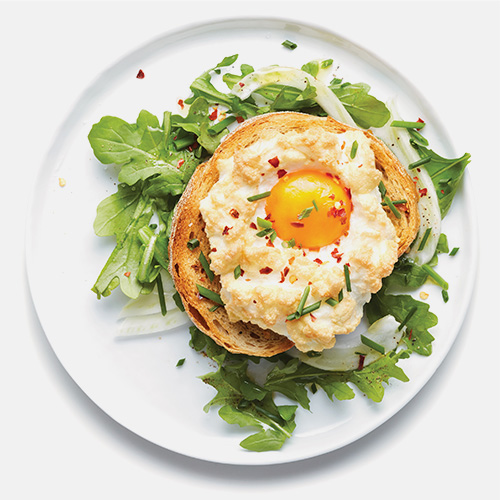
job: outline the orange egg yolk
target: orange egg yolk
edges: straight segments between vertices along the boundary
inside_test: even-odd
[[[333,243],[346,234],[349,228],[349,223],[352,206],[349,190],[344,187],[339,179],[331,174],[311,169],[306,169],[298,171],[287,173],[273,187],[270,195],[266,200],[266,213],[280,239],[287,241],[294,240],[296,246],[311,249],[319,248]]]

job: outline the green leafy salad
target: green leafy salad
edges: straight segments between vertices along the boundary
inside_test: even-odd
[[[168,246],[173,212],[194,170],[211,156],[226,135],[243,121],[251,117],[277,111],[296,111],[321,116],[330,115],[339,121],[364,129],[370,129],[391,148],[410,173],[418,171],[417,188],[422,195],[421,202],[428,213],[410,250],[398,260],[391,275],[384,279],[382,288],[365,306],[364,313],[369,325],[358,346],[350,349],[319,353],[286,352],[271,358],[260,358],[232,354],[194,327],[190,327],[190,347],[214,361],[218,368],[200,378],[217,392],[204,410],[216,407],[222,420],[248,429],[248,436],[240,443],[243,448],[254,451],[279,450],[293,434],[297,407],[308,409],[315,392],[323,390],[332,402],[353,399],[358,392],[378,403],[383,399],[385,387],[392,378],[405,382],[408,378],[397,362],[412,355],[430,356],[434,338],[430,331],[439,321],[425,302],[415,299],[412,294],[429,279],[441,287],[443,301],[448,301],[448,282],[434,270],[439,259],[444,254],[453,256],[459,248],[449,248],[447,237],[441,231],[441,220],[446,216],[470,158],[469,153],[455,159],[443,158],[431,149],[424,135],[425,122],[415,117],[407,121],[398,116],[395,105],[377,100],[366,83],[351,83],[330,75],[333,60],[310,61],[300,69],[272,66],[257,70],[247,64],[240,64],[238,72],[234,73],[238,55],[226,58],[191,82],[189,95],[179,102],[179,113],[165,111],[160,118],[142,109],[133,124],[116,117],[106,116],[93,126],[88,137],[96,158],[102,163],[119,165],[117,191],[99,203],[94,225],[96,235],[116,238],[116,245],[92,288],[98,298],[109,296],[117,286],[130,300],[123,313],[131,332],[146,333],[156,331],[146,323],[153,317],[163,331],[189,322],[168,272]],[[382,200],[398,213],[396,200],[388,200],[381,185]],[[276,394],[285,396],[290,404],[277,405]],[[147,317],[140,312],[143,307],[149,308]],[[261,376],[255,377],[256,366]]]

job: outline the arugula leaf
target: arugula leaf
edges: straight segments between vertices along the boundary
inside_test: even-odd
[[[174,208],[196,167],[202,160],[200,152],[191,148],[177,151],[174,142],[175,134],[180,130],[170,113],[164,113],[162,126],[156,117],[143,109],[139,114],[135,124],[130,124],[119,118],[107,116],[94,125],[89,134],[89,142],[97,158],[104,163],[114,163],[121,167],[118,177],[119,183],[117,192],[109,196],[99,204],[94,223],[94,230],[98,236],[117,236],[116,246],[103,268],[92,290],[100,297],[107,296],[118,286],[129,298],[135,298],[142,293],[149,293],[161,268],[168,271],[168,241]],[[159,224],[153,240],[152,230],[148,226],[154,214],[158,216]]]
[[[137,280],[137,274],[142,255],[141,249],[142,245],[138,236],[138,233],[141,228],[148,225],[153,214],[153,208],[151,200],[142,197],[136,207],[132,221],[128,225],[126,229],[117,239],[117,245],[108,259],[105,265],[92,289],[97,294],[98,298],[104,297],[109,295],[113,289],[119,285],[125,294],[131,298],[136,298],[142,293],[145,286]]]
[[[368,321],[371,323],[390,313],[398,322],[403,323],[406,321],[406,329],[407,335],[403,338],[408,348],[422,355],[429,356],[432,352],[432,343],[434,338],[428,330],[437,324],[437,317],[429,309],[429,305],[415,299],[409,295],[395,295],[387,293],[387,287],[384,285],[378,293],[372,296],[370,302],[365,305],[365,311]]]
[[[470,163],[471,154],[467,153],[460,157],[453,159],[449,159],[442,157],[430,149],[414,141],[411,143],[421,158],[430,158],[430,160],[422,166],[428,171],[437,193],[441,214],[441,218],[444,218],[450,209],[453,199],[461,183],[466,166]]]
[[[425,283],[429,277],[428,273],[421,266],[403,256],[396,263],[392,272],[388,277],[384,278],[384,283],[388,289],[401,289],[407,291],[417,289]],[[429,266],[435,266],[438,262],[438,255],[441,253],[448,253],[449,249],[446,235],[441,233],[438,240],[435,254],[428,263]]]
[[[398,353],[392,352],[382,357],[361,370],[351,372],[350,381],[358,387],[367,397],[376,402],[382,401],[385,389],[382,383],[387,383],[391,377],[406,383],[409,379],[400,367],[395,364],[402,358],[408,357],[408,351],[401,351]]]
[[[367,129],[371,127],[381,127],[387,123],[391,115],[385,104],[369,94],[370,86],[364,83],[351,84],[347,82],[343,83],[341,80],[336,78],[330,84],[330,88],[340,100],[357,125],[363,128]]]
[[[295,427],[294,416],[297,407],[293,405],[277,406],[273,399],[272,392],[265,388],[261,387],[249,377],[248,370],[249,357],[231,354],[217,344],[194,327],[190,327],[191,345],[197,351],[205,350],[206,355],[218,363],[217,371],[209,373],[200,377],[203,381],[216,389],[217,393],[203,408],[208,412],[212,406],[220,406],[219,416],[230,424],[236,424],[242,427],[255,427],[259,429],[257,433],[249,436],[240,443],[242,447],[254,451],[266,451],[280,449],[291,434]]]
[[[94,230],[97,236],[107,236],[118,235],[124,232],[128,225],[131,218],[135,212],[140,197],[141,191],[137,186],[130,187],[125,184],[119,184],[117,192],[109,196],[98,204],[96,217],[94,223]]]

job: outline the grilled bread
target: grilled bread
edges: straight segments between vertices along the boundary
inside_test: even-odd
[[[232,157],[237,150],[247,147],[259,140],[292,130],[301,131],[314,125],[323,127],[327,132],[342,133],[352,128],[329,117],[317,117],[301,113],[289,112],[267,114],[247,120],[225,138],[210,160],[198,167],[192,177],[175,210],[169,247],[171,275],[187,312],[196,326],[216,342],[231,352],[264,357],[269,357],[288,350],[294,344],[286,337],[246,322],[230,322],[224,307],[213,308],[214,303],[200,295],[197,284],[215,292],[220,293],[220,283],[217,276],[209,280],[199,260],[200,252],[207,256],[210,252],[210,243],[204,231],[204,223],[199,206],[219,177],[217,166],[218,160]],[[375,157],[376,167],[382,173],[387,195],[391,200],[406,200],[406,203],[397,205],[399,217],[394,214],[389,207],[385,207],[388,216],[394,225],[399,240],[398,255],[402,255],[414,239],[419,228],[418,197],[414,183],[406,170],[385,144],[368,131],[363,131],[368,138]],[[199,240],[199,247],[189,249],[188,242],[194,239]]]

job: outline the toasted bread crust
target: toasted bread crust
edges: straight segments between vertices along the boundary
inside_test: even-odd
[[[241,322],[231,323],[224,308],[220,307],[213,311],[209,311],[215,303],[200,296],[196,285],[199,284],[219,294],[221,288],[219,279],[216,275],[213,282],[209,280],[199,261],[200,250],[207,256],[211,251],[209,241],[204,231],[204,223],[199,209],[200,201],[205,197],[212,186],[218,179],[218,172],[212,163],[208,162],[198,166],[176,208],[169,247],[170,261],[170,271],[176,288],[187,312],[194,324],[217,343],[233,353],[240,353],[256,356],[269,357],[287,350],[294,345],[289,339],[269,330],[264,330],[253,324]],[[198,239],[200,245],[191,251],[186,244],[194,238]]]
[[[187,312],[196,326],[216,342],[231,352],[264,357],[272,356],[287,350],[294,345],[288,338],[252,324],[241,322],[231,323],[223,306],[211,311],[214,304],[209,300],[203,298],[198,294],[197,283],[219,294],[220,284],[217,275],[211,283],[198,260],[201,250],[207,257],[211,251],[209,241],[204,231],[204,223],[199,206],[219,177],[217,166],[218,160],[232,157],[237,150],[247,147],[258,140],[291,130],[304,130],[314,125],[319,125],[329,132],[342,133],[352,128],[329,117],[324,118],[293,112],[281,112],[264,115],[244,121],[234,132],[227,136],[209,161],[199,166],[194,173],[175,210],[169,247],[171,275]],[[405,199],[408,203],[397,206],[402,216],[398,218],[386,207],[387,213],[395,227],[399,240],[398,255],[403,255],[415,237],[419,227],[418,198],[414,184],[407,172],[385,144],[368,131],[363,131],[370,141],[375,157],[376,167],[383,173],[383,181],[390,199]],[[193,250],[188,249],[187,242],[194,238],[198,239],[201,245]]]

